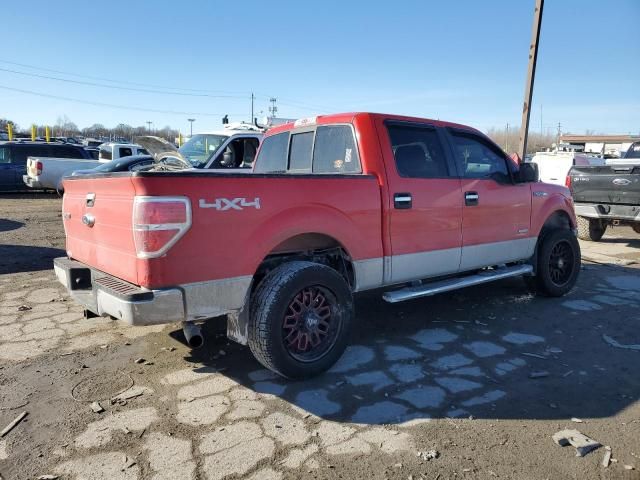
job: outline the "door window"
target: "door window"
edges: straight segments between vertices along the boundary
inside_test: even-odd
[[[255,169],[255,173],[285,173],[287,166],[287,152],[289,140],[289,132],[279,133],[265,138],[262,144],[256,160]]]
[[[289,156],[289,166],[288,171],[296,173],[303,173],[311,171],[313,142],[314,138],[314,131],[292,135]]]
[[[464,178],[483,179],[492,179],[500,183],[505,183],[510,182],[510,178],[505,157],[495,146],[475,135],[455,132],[451,132],[452,136],[455,156],[461,173]]]
[[[122,159],[122,157],[127,157],[132,155],[132,149],[128,147],[121,147],[119,150],[119,155]]]
[[[11,163],[11,152],[9,147],[4,146],[0,146],[0,164],[3,163]]]
[[[398,174],[402,177],[409,178],[445,178],[450,176],[445,155],[436,130],[432,127],[409,125],[397,125],[391,124],[387,126]]]

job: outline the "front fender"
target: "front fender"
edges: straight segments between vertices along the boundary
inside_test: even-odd
[[[558,212],[566,214],[569,219],[571,228],[576,229],[576,220],[572,198],[559,193],[548,193],[541,190],[540,193],[534,187],[532,190],[533,194],[532,207],[532,220],[531,218],[532,232],[539,236],[547,220],[553,215]]]

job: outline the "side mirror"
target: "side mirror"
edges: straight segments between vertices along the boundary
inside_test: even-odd
[[[516,176],[516,180],[520,183],[534,183],[539,181],[539,172],[537,163],[529,162],[531,163],[521,163],[517,172]]]

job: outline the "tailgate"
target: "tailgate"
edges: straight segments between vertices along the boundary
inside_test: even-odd
[[[629,205],[640,205],[640,166],[636,165],[609,165],[607,166],[575,167],[570,171],[572,195],[576,203],[595,203]]]
[[[112,275],[137,285],[137,256],[133,238],[132,217],[135,190],[129,175],[106,178],[96,178],[76,177],[64,181],[65,192],[63,200],[63,218],[66,236],[66,247],[69,257]]]

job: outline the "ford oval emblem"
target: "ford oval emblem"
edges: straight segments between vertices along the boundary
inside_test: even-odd
[[[630,184],[631,182],[632,184],[631,180],[623,178],[615,178],[612,183],[615,185],[621,186],[625,186]]]

